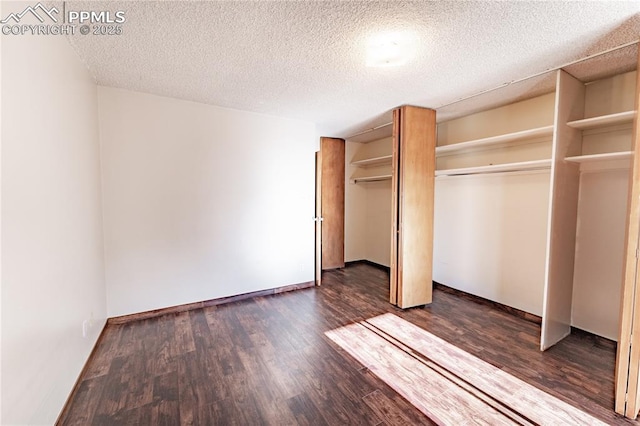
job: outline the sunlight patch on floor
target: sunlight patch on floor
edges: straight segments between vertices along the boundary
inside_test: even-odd
[[[605,423],[543,391],[468,353],[401,318],[389,313],[327,332],[326,336],[346,351],[431,419],[445,425],[477,424],[500,425],[537,424],[588,425],[605,425]]]

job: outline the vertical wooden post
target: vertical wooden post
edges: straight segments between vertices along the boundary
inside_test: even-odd
[[[400,157],[399,144],[401,125],[400,126],[402,110],[398,108],[393,111],[392,157],[392,165],[391,216],[392,224],[391,228],[390,271],[390,303],[394,305],[398,305],[398,235],[399,229],[398,224],[399,176],[399,161]]]
[[[549,216],[547,236],[547,251],[541,337],[541,350],[545,350],[570,334],[577,217],[580,174],[578,165],[563,161],[568,156],[579,155],[581,151],[582,134],[580,130],[569,127],[566,122],[583,118],[585,90],[584,84],[563,70],[559,70],[557,74],[555,110],[554,116],[555,128],[553,137]]]

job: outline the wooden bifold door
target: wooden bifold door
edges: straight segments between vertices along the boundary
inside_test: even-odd
[[[433,218],[434,206],[436,123],[436,114],[434,110],[410,106],[403,106],[393,111],[392,195],[391,275],[390,286],[390,302],[402,308],[406,308],[428,304],[432,301]]]
[[[320,140],[320,151],[316,153],[316,210],[314,219],[316,223],[316,256],[315,263],[316,285],[321,284],[321,271],[345,267],[344,258],[344,245],[345,173],[345,143],[343,139],[323,137]]]

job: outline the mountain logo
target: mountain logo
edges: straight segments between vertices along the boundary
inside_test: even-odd
[[[58,22],[56,17],[52,14],[55,14],[59,13],[58,9],[54,7],[48,9],[39,2],[36,6],[29,6],[20,13],[11,13],[4,19],[0,21],[0,24],[5,24],[12,20],[16,23],[20,23],[21,19],[26,15],[30,14],[36,17],[43,24],[45,20],[38,11],[49,17],[54,23]]]

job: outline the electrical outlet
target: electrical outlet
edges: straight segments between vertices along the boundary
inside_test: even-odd
[[[82,324],[82,337],[85,338],[87,337],[90,326],[90,320],[84,320]]]

